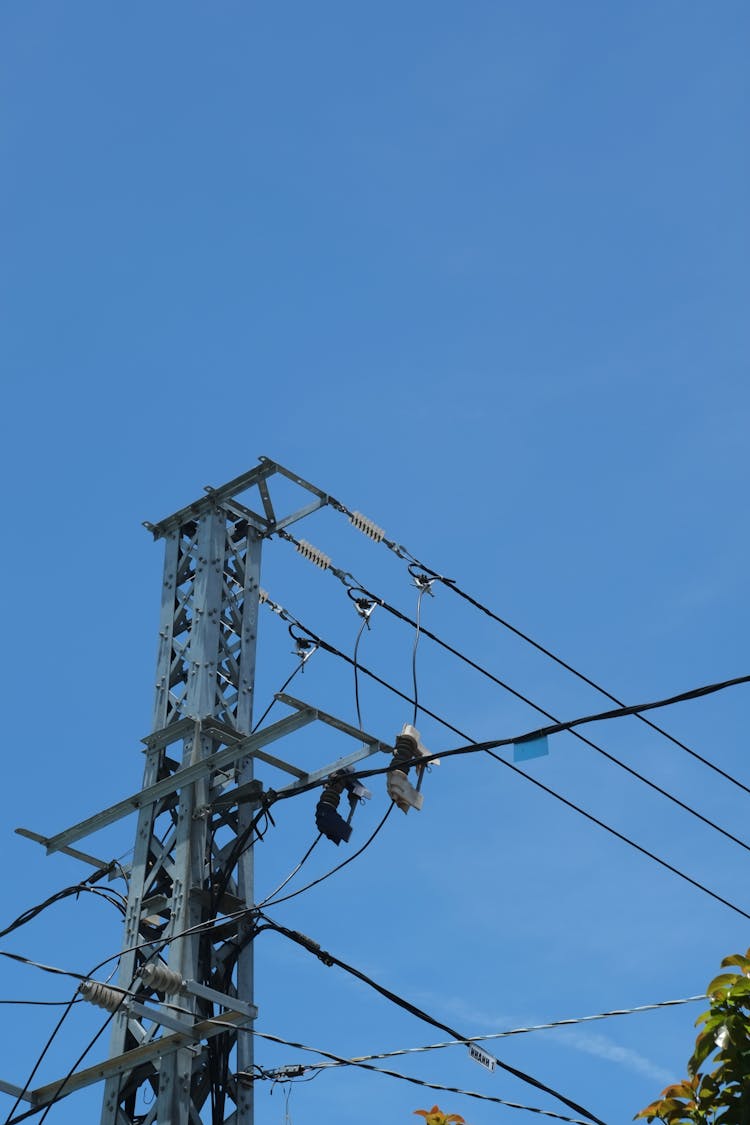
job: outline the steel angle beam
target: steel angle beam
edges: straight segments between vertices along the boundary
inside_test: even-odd
[[[324,723],[356,740],[360,743],[360,747],[348,755],[340,758],[317,770],[307,773],[296,782],[290,784],[279,790],[279,794],[291,794],[296,790],[323,779],[339,770],[345,769],[381,751],[389,755],[393,755],[393,747],[379,740],[375,737],[327,713],[284,693],[278,693],[275,698],[291,707],[298,708],[300,713],[312,713],[315,719]]]
[[[310,704],[285,693],[277,693],[274,698],[299,712],[312,714],[315,720],[322,722],[358,741],[368,744],[371,748],[370,752],[382,751],[392,756],[394,750],[393,746],[383,742],[376,737]]]
[[[71,844],[162,798],[224,767],[235,764],[238,760],[253,756],[263,746],[273,742],[314,721],[317,714],[311,710],[300,710],[274,724],[186,767],[78,823],[52,837],[46,838],[46,848],[48,854],[61,850]],[[22,834],[28,834],[28,830],[22,830]]]
[[[147,1063],[157,1063],[159,1059],[167,1056],[179,1048],[215,1037],[229,1030],[241,1027],[250,1020],[244,1013],[228,1011],[217,1020],[209,1019],[196,1024],[188,1031],[171,1034],[125,1052],[120,1055],[75,1073],[66,1080],[61,1079],[37,1088],[29,1092],[28,1099],[33,1105],[41,1107],[50,1103],[68,1095],[104,1079],[116,1077]]]

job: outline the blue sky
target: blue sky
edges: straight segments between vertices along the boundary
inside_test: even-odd
[[[138,788],[151,711],[162,551],[141,528],[269,455],[365,513],[416,554],[624,699],[636,702],[746,672],[748,257],[748,8],[739,2],[524,3],[197,5],[6,4],[1,14],[3,470],[6,487],[6,762],[4,919],[81,877],[83,869],[12,834],[18,824],[49,834]],[[423,812],[393,816],[368,853],[331,881],[277,909],[277,917],[469,1034],[700,993],[723,955],[750,945],[747,922],[485,759],[447,761],[427,778]],[[626,1121],[685,1066],[697,1006],[500,1041],[498,1053],[612,1122]],[[747,857],[737,848],[565,736],[526,771],[747,910]],[[267,933],[258,940],[259,1029],[346,1055],[438,1042],[440,1035]],[[598,697],[442,589],[423,603],[425,625],[564,718],[600,708]],[[294,1121],[397,1123],[436,1100],[474,1125],[522,1114],[347,1069],[293,1088],[288,1108]],[[631,719],[595,731],[601,744],[737,835],[746,835],[746,796]],[[418,655],[420,699],[475,738],[502,737],[537,725],[533,713],[422,640]],[[119,946],[118,916],[101,901],[57,905],[1,947],[82,972]],[[263,585],[305,623],[351,653],[358,620],[339,585],[275,541],[264,552]],[[744,688],[663,714],[668,730],[747,783]],[[417,598],[403,565],[327,511],[298,530],[412,616]],[[262,896],[297,863],[313,836],[313,798],[284,807],[256,859]],[[534,1105],[543,1102],[510,1078],[488,1075],[456,1049],[405,1061],[404,1072]],[[6,1008],[2,1079],[24,1079],[57,1017],[53,1008]],[[409,691],[412,634],[377,611],[360,650],[363,662]],[[355,721],[351,671],[319,652],[295,683],[297,695]],[[259,636],[259,709],[295,666],[284,627],[267,613]],[[78,1009],[39,1072],[43,1081],[64,1073],[101,1021]],[[68,998],[68,983],[7,963],[0,966],[0,997]],[[394,699],[362,683],[363,725],[388,741],[409,717]],[[346,749],[320,731],[290,740],[288,752],[318,765]],[[97,1114],[97,1088],[52,1110],[59,1125]],[[374,799],[356,815],[353,848],[385,811],[385,794],[374,782]],[[258,1122],[284,1121],[283,1091],[258,1088]],[[118,856],[133,844],[128,820],[89,848]],[[320,845],[304,869],[314,877],[342,858],[343,848]],[[455,746],[456,738],[428,720],[419,727],[431,750]],[[298,1062],[299,1051],[259,1045],[260,1062]]]

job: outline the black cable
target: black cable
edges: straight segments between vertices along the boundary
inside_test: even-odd
[[[78,897],[81,893],[89,893],[104,899],[125,914],[124,896],[115,890],[107,891],[90,885],[86,882],[82,882],[67,887],[55,893],[42,902],[26,910],[0,931],[1,939],[30,922],[51,906],[69,897],[74,896]]]
[[[37,1106],[15,1117],[10,1117],[6,1119],[5,1125],[14,1125],[43,1110],[42,1115],[39,1119],[39,1125],[45,1120],[49,1112],[55,1104],[62,1099],[64,1089],[75,1073],[76,1069],[112,1021],[127,997],[125,992],[115,1011],[111,1012],[100,1028],[91,1039],[59,1084],[54,1094],[45,1106]]]
[[[360,594],[380,606],[393,616],[415,630],[415,645],[413,655],[413,669],[415,680],[415,724],[416,720],[416,644],[421,633],[448,652],[519,700],[555,723],[558,721],[554,715],[481,665],[428,629],[420,628],[419,616],[414,620],[363,586],[352,585],[356,580],[349,574],[333,567],[329,567],[330,572],[351,592],[350,596]],[[571,730],[573,736],[616,766],[670,801],[692,816],[749,852],[750,844],[723,828],[715,822],[593,741],[576,730]],[[422,581],[428,581],[425,576],[416,575],[412,566],[408,569],[419,587]],[[290,534],[284,530],[280,536],[296,546],[299,542]],[[645,708],[626,710],[626,713],[637,713]]]
[[[28,1076],[23,1087],[17,1096],[15,1101],[9,1112],[5,1125],[10,1125],[13,1118],[13,1114],[25,1095],[30,1085],[32,1080],[43,1060],[52,1043],[70,1012],[77,998],[77,991],[66,1005],[65,1010],[60,1017],[52,1032],[49,1036],[32,1070]],[[14,1120],[19,1120],[23,1118],[18,1118]]]
[[[280,1037],[253,1030],[253,1034],[260,1038],[319,1055],[343,1066],[350,1066],[402,1080],[411,1084],[443,1092],[447,1092],[538,1114],[577,1125],[586,1125],[578,1118],[573,1118],[535,1107],[526,1106],[493,1096],[450,1086],[433,1083],[389,1069],[372,1065],[360,1059],[348,1059],[325,1050],[282,1039]],[[254,1082],[258,1078],[280,1082],[301,1080],[297,1075],[290,1078],[278,1077],[272,1071],[255,1076],[249,1076]],[[302,1070],[315,1070],[314,1078],[323,1072],[319,1069],[315,1069],[315,1063],[308,1066],[301,1064]],[[242,1073],[237,1077],[246,1077]],[[306,1082],[311,1079],[301,1079]]]
[[[353,966],[324,950],[316,943],[305,935],[276,923],[265,914],[261,914],[268,927],[287,937],[296,944],[312,953],[327,966],[335,965],[350,975],[360,980],[388,1000],[417,1018],[457,1039],[466,1038],[453,1028],[437,1019],[399,995],[386,988]],[[495,1057],[496,1065],[513,1076],[556,1099],[597,1125],[604,1125],[601,1119],[592,1114],[583,1107],[526,1073]]]
[[[576,730],[568,727],[573,736],[616,766],[673,803],[692,816],[744,849],[750,852],[750,844],[738,837],[709,818],[593,741]],[[443,648],[540,714],[557,724],[558,718],[528,697],[497,677],[487,669],[427,629],[422,628],[421,632]],[[394,616],[417,629],[418,623],[385,602],[378,600],[379,604]],[[627,708],[623,706],[619,714],[637,714],[646,708]],[[602,713],[599,718],[613,717],[614,712]],[[585,721],[599,721],[593,717]],[[375,597],[366,591],[368,597]]]
[[[322,837],[322,833],[318,833],[312,843],[304,854],[302,858],[292,871],[262,902],[258,904],[258,908],[268,905],[274,898],[290,881],[299,871],[309,858]]]
[[[417,723],[418,713],[417,653],[421,631],[420,619],[421,617],[421,606],[422,600],[425,594],[430,592],[431,582],[424,582],[419,578],[414,576],[418,588],[418,592],[416,609],[415,630],[412,654],[412,676],[414,701],[413,722],[415,727]]]
[[[50,1006],[61,1007],[66,1006],[71,1003],[78,1003],[82,1002],[82,998],[76,996],[73,1001],[59,1000],[43,1000],[21,999],[0,999],[0,1005],[31,1006]]]
[[[565,723],[559,723],[518,736],[482,743],[475,742],[466,733],[422,705],[421,710],[443,726],[467,741],[469,745],[431,755],[403,764],[414,765],[424,764],[436,756],[442,758],[483,751],[490,752],[497,748],[568,730],[578,723],[594,721],[603,718],[613,718],[643,710],[671,705],[750,681],[750,675],[692,690],[668,699],[585,717]],[[611,834],[671,872],[749,920],[750,914],[642,846],[498,755],[491,753],[492,757],[505,767]],[[296,620],[296,626],[309,634],[322,649],[350,663],[352,659]],[[361,664],[360,670],[397,696],[413,703],[403,692]],[[355,776],[363,779],[388,772],[389,766],[379,769],[356,771]],[[296,787],[287,795],[297,794],[319,786],[319,781]],[[287,796],[281,792],[280,798]]]
[[[418,567],[451,590],[462,599],[582,681],[620,707],[625,707],[624,702],[593,679],[576,668],[462,589],[454,579],[447,578],[420,560],[404,547],[382,534],[370,535],[372,539],[382,542],[401,560]],[[686,753],[729,782],[750,795],[750,787],[693,749],[666,730],[637,712],[636,717]],[[361,527],[353,512],[334,498],[329,497],[328,502],[336,510],[346,515],[355,526]]]
[[[347,858],[324,874],[288,895],[273,899],[270,898],[259,904],[259,908],[269,906],[275,906],[291,899],[320,884],[349,864],[366,850],[378,835],[393,810],[394,805],[392,801],[383,817],[366,841],[353,853]]]
[[[301,658],[299,663],[281,686],[277,694],[283,693],[299,672],[303,669],[305,664],[311,653],[306,653]],[[251,733],[255,733],[278,701],[275,694],[270,703],[252,728]]]

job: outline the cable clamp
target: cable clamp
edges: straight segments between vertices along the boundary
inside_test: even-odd
[[[408,571],[412,578],[414,585],[422,592],[433,596],[432,585],[437,579],[436,575],[431,576],[423,571],[419,565],[411,562],[408,566]]]

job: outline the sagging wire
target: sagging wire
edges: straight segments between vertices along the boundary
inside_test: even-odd
[[[328,503],[335,510],[346,516],[354,527],[376,542],[381,542],[402,561],[419,568],[452,591],[459,597],[564,669],[618,706],[625,707],[624,701],[614,694],[501,616],[460,587],[455,579],[448,578],[421,561],[404,546],[387,537],[382,529],[360,513],[349,509],[339,501],[329,496]],[[668,740],[674,745],[744,792],[750,794],[750,787],[644,715],[637,712],[635,717]]]
[[[410,1001],[382,985],[360,970],[320,947],[318,943],[306,935],[279,924],[262,912],[260,916],[268,927],[305,949],[328,967],[335,966],[362,982],[389,1001],[418,1019],[438,1029],[459,1040],[466,1038],[448,1025],[443,1023]],[[579,1104],[527,1073],[493,1056],[495,1063],[500,1069],[540,1091],[552,1097],[596,1125],[605,1125],[602,1121]]]
[[[358,597],[353,589],[347,587],[347,594],[354,604],[358,614],[362,617],[362,622],[357,633],[353,653],[353,662],[355,701],[358,725],[360,730],[364,730],[361,715],[359,689],[359,679],[358,652],[361,639],[365,628],[370,629],[370,620],[376,603],[372,600],[362,596]]]
[[[281,686],[261,716],[253,726],[251,733],[255,733],[259,728],[277,702],[276,695],[282,694],[297,675],[305,670],[305,665],[318,649],[318,645],[307,637],[300,637],[293,632],[293,626],[289,625],[289,632],[295,644],[295,648],[293,654],[297,656],[299,662]],[[268,597],[263,590],[262,593],[266,596],[261,598],[261,602],[266,602]]]
[[[256,1037],[290,1046],[316,1054],[332,1060],[332,1065],[341,1066],[345,1065],[404,1081],[411,1084],[438,1091],[447,1092],[533,1113],[575,1125],[589,1125],[590,1119],[586,1121],[536,1107],[527,1106],[490,1095],[445,1085],[433,1083],[389,1069],[375,1066],[357,1059],[347,1059],[319,1048],[314,1048],[303,1044],[289,1042],[271,1034],[252,1031]],[[295,1071],[290,1077],[282,1081],[311,1081],[300,1076],[307,1070],[314,1070],[312,1078],[321,1073],[324,1064],[312,1064],[308,1066],[301,1065],[294,1068],[281,1068],[282,1072]],[[237,1077],[251,1082],[257,1080],[257,1076],[239,1072]],[[274,1072],[269,1072],[272,1080]]]
[[[705,1002],[707,998],[705,994],[701,994],[683,998],[636,1006],[629,1008],[612,1010],[587,1016],[562,1019],[539,1024],[514,1028],[499,1032],[470,1037],[464,1040],[456,1039],[433,1044],[357,1056],[342,1063],[335,1061],[313,1064],[304,1068],[308,1070],[314,1068],[318,1071],[356,1062],[384,1060],[414,1054],[433,1052],[456,1046],[467,1046],[473,1043],[487,1042],[524,1034],[570,1026],[575,1026],[589,1022],[647,1012],[699,1002]]]
[[[465,753],[485,752],[503,766],[647,857],[714,899],[746,918],[750,918],[749,913],[620,832],[523,770],[493,752],[498,748],[572,729],[583,723],[612,719],[674,704],[724,690],[730,687],[750,682],[750,676],[741,676],[733,679],[705,686],[662,700],[587,716],[563,723],[558,723],[523,734],[486,743],[480,743],[436,713],[423,706],[421,710],[443,726],[467,741],[468,746],[442,752],[441,757],[446,758]],[[269,602],[270,609],[286,621],[293,621],[326,651],[351,664],[351,658],[300,623],[283,606]],[[409,702],[413,702],[405,693],[361,664],[360,670],[392,693]],[[387,772],[388,768],[358,771],[358,776],[364,778]],[[307,788],[295,787],[295,796]],[[409,765],[420,765],[419,759],[414,759]]]
[[[412,653],[412,672],[414,703],[413,726],[417,725],[418,711],[417,652],[421,633],[421,625],[420,621],[422,600],[425,594],[433,595],[432,586],[435,580],[420,570],[417,570],[410,565],[409,572],[418,591],[415,619],[415,632]],[[421,783],[421,771],[417,788],[419,790]]]
[[[258,907],[276,906],[300,895],[318,885],[332,876],[359,857],[373,842],[385,824],[394,808],[395,803],[391,802],[382,818],[366,841],[354,852],[344,860],[322,875],[287,895],[275,899],[267,900]]]
[[[554,715],[546,709],[430,630],[420,626],[418,622],[362,586],[353,585],[353,576],[331,565],[325,567],[349,589],[358,594],[371,599],[393,616],[417,631],[417,636],[422,633],[439,646],[516,698],[553,722],[557,721]],[[750,852],[750,844],[714,821],[586,736],[574,729],[570,729],[573,737],[649,788],[745,850]],[[413,577],[420,572],[421,564],[412,563],[408,568]],[[426,568],[428,573],[423,574],[424,581],[434,582],[439,579],[439,575],[432,578],[430,569]],[[619,713],[639,714],[644,708],[629,708]],[[295,545],[298,541],[285,531],[282,536]],[[415,700],[415,715],[417,705]]]
[[[259,909],[279,901],[284,901],[283,898],[279,900],[274,897],[285,887],[304,865],[321,839],[323,833],[318,833],[310,846],[294,869],[287,876],[265,899],[258,904]],[[294,897],[293,895],[287,897]]]

